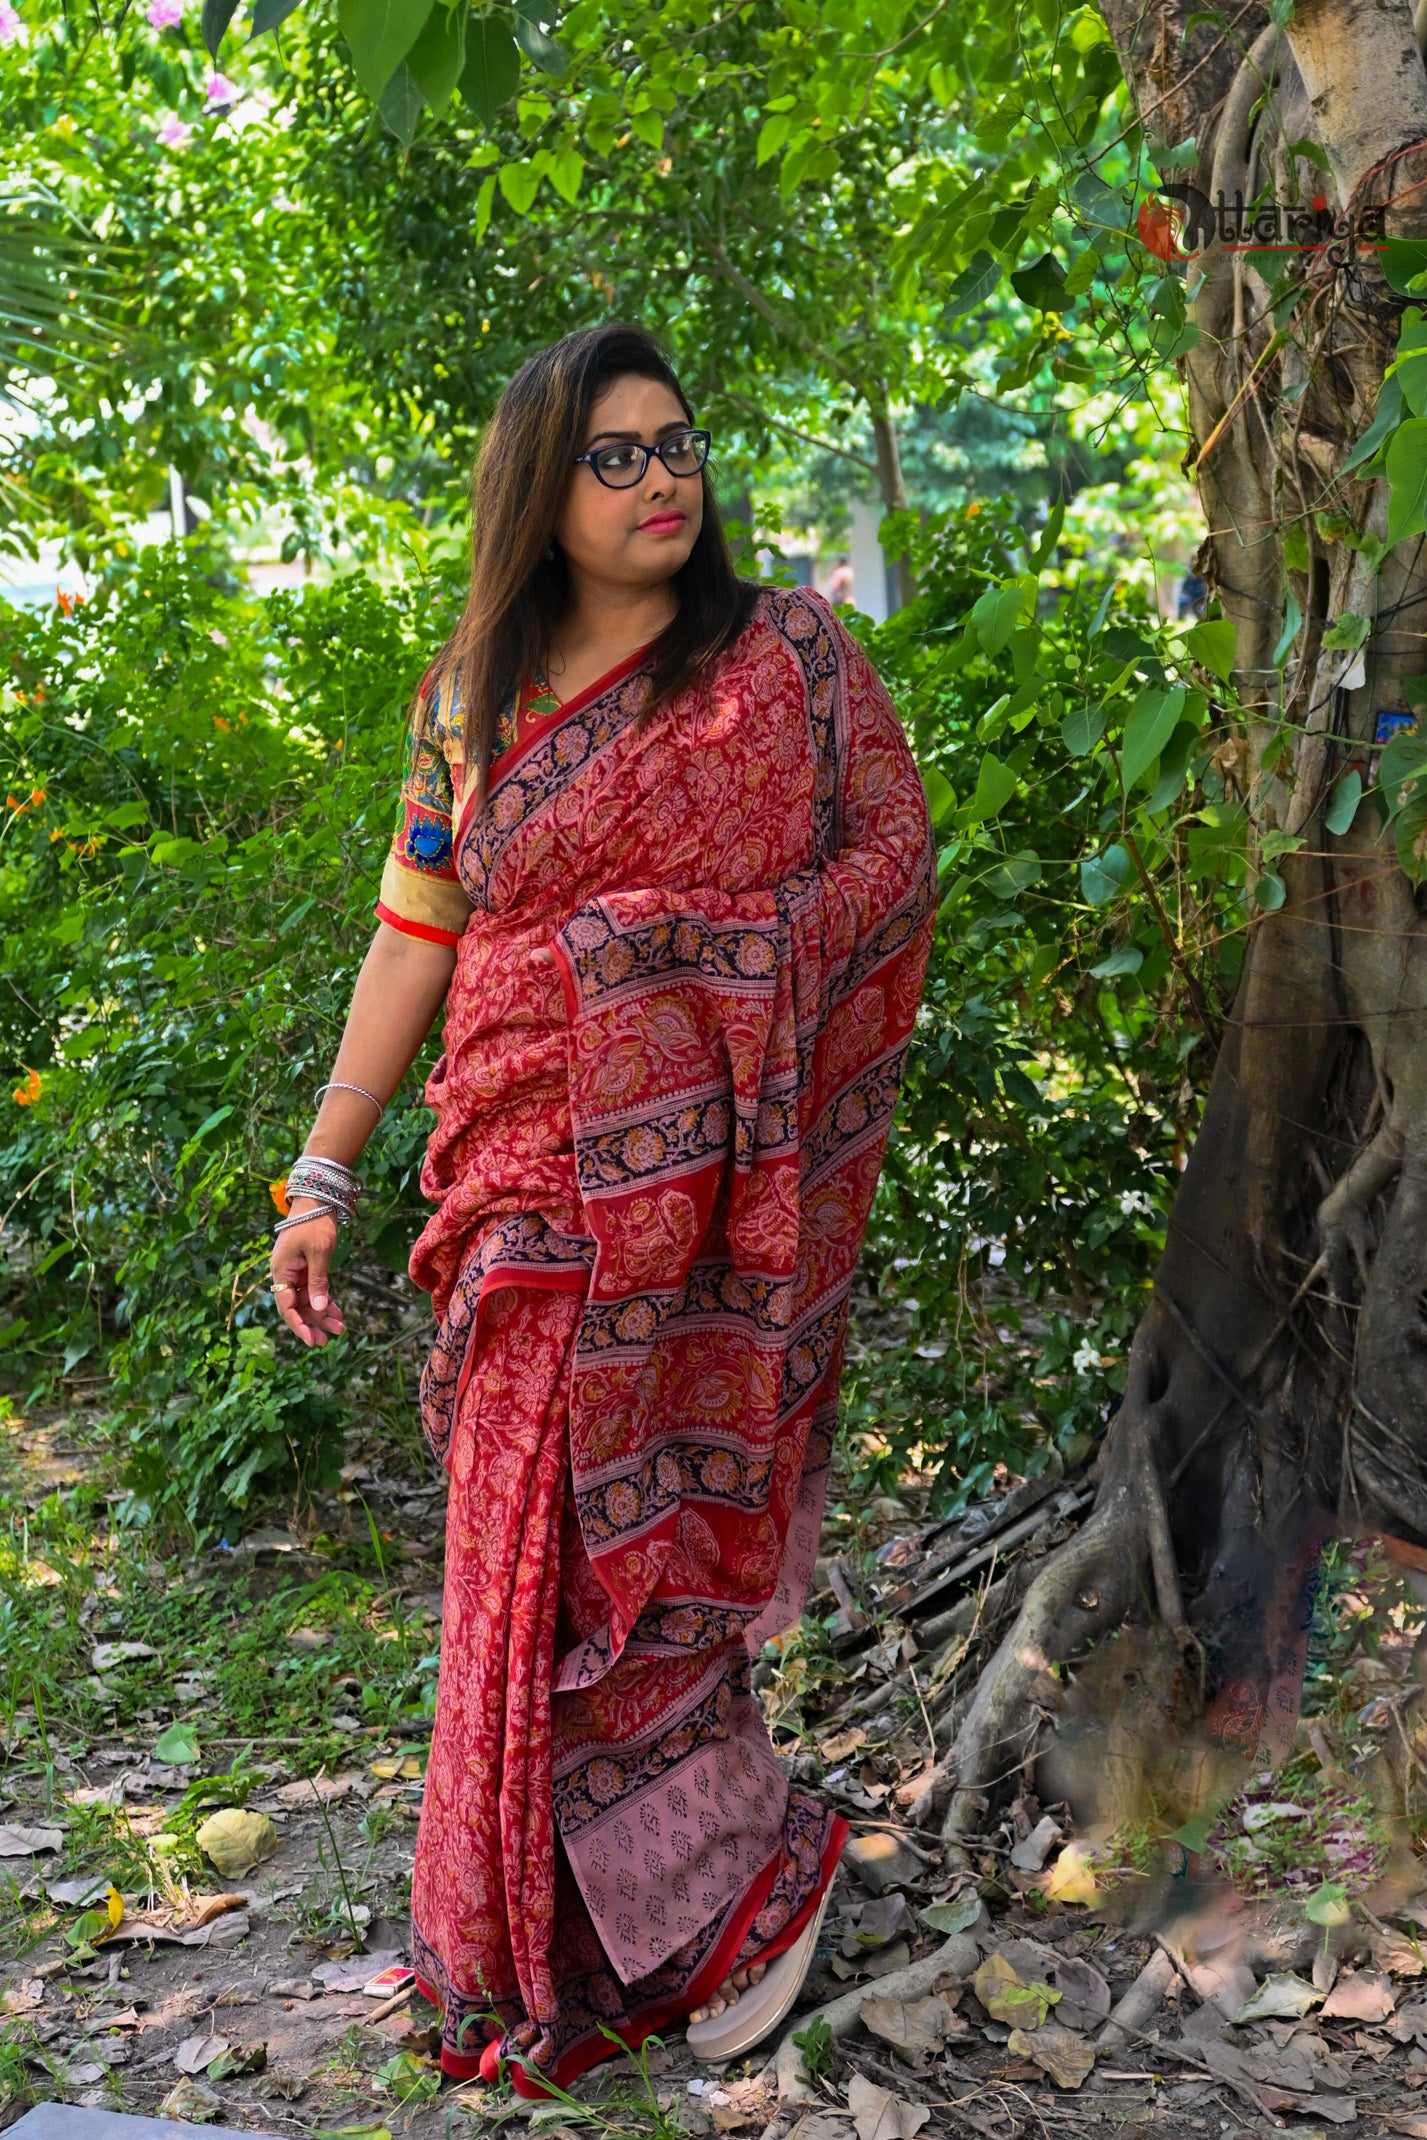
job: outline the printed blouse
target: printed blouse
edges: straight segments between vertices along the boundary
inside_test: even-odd
[[[375,915],[391,928],[425,940],[454,946],[463,934],[471,909],[455,868],[455,841],[460,825],[465,782],[463,720],[458,679],[447,678],[420,723],[408,729],[398,822],[383,873]],[[492,778],[497,778],[500,759],[560,709],[559,701],[542,675],[528,680],[516,700],[506,705],[498,721],[492,761]]]

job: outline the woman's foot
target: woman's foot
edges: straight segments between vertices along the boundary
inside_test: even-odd
[[[719,1986],[708,2003],[692,2011],[688,2018],[692,2024],[716,2018],[737,2002],[740,1993],[761,1981],[766,1972],[767,1964],[757,1963],[744,1968],[735,1969]]]

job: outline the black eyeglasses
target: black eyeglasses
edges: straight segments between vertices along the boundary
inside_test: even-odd
[[[598,480],[607,487],[618,489],[633,487],[643,481],[651,457],[657,457],[669,473],[676,477],[687,477],[698,473],[705,465],[711,447],[711,433],[706,430],[691,429],[675,433],[653,447],[631,442],[613,443],[596,447],[576,457],[574,465],[587,463]]]

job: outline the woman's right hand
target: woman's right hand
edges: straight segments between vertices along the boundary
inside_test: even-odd
[[[271,1258],[271,1284],[277,1308],[285,1323],[307,1346],[324,1346],[329,1338],[345,1333],[340,1307],[328,1294],[328,1272],[337,1237],[337,1222],[325,1208],[299,1196],[293,1203],[295,1213],[306,1207],[312,1212],[310,1223],[287,1228],[277,1235]]]

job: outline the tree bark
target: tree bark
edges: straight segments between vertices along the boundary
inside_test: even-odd
[[[873,430],[879,486],[884,512],[888,515],[908,510],[908,503],[895,424],[885,401],[869,401],[869,408]],[[896,583],[899,607],[906,607],[915,596],[916,586],[908,560],[904,556],[897,559],[893,569]]]
[[[1131,1768],[1162,1804],[1194,1800],[1220,1751],[1261,1761],[1282,1753],[1297,1709],[1305,1586],[1328,1531],[1383,1531],[1422,1546],[1427,1527],[1427,912],[1370,807],[1336,837],[1322,818],[1334,782],[1353,763],[1369,785],[1379,713],[1404,707],[1403,679],[1422,670],[1427,577],[1420,537],[1387,552],[1374,572],[1360,537],[1387,535],[1387,481],[1341,469],[1372,417],[1403,311],[1370,252],[1344,268],[1326,251],[1300,253],[1292,312],[1275,300],[1249,254],[1214,238],[1186,270],[1198,343],[1183,362],[1206,537],[1199,567],[1235,625],[1253,842],[1275,828],[1304,838],[1282,867],[1288,899],[1252,923],[1240,984],[1105,1454],[1094,1515],[1035,1579],[959,1733],[948,1838],[966,1835],[1029,1759],[1089,1818],[1101,1817]],[[1407,0],[1301,0],[1284,31],[1256,4],[1183,36],[1192,0],[1101,0],[1152,145],[1197,144],[1196,184],[1212,200],[1303,202],[1321,190],[1336,215],[1382,205],[1390,236],[1427,234],[1427,77]],[[1372,620],[1363,656],[1322,646],[1328,622],[1348,612]],[[1291,593],[1302,621],[1281,670],[1275,663]],[[1292,757],[1264,772],[1263,751],[1287,723]],[[1307,566],[1284,562],[1289,527],[1306,539]],[[1322,149],[1330,176],[1288,147],[1305,139]],[[1106,1753],[1135,1717],[1139,1751]],[[1103,1639],[1129,1622],[1140,1632],[1118,1648]],[[1200,1765],[1174,1762],[1197,1734]]]

